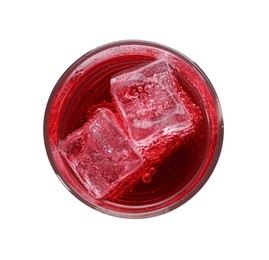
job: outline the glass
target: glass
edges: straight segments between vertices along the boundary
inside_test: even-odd
[[[58,81],[49,98],[44,119],[44,139],[49,160],[56,174],[69,191],[88,206],[107,214],[128,218],[140,218],[156,216],[167,212],[180,206],[197,193],[209,178],[219,158],[223,139],[223,120],[219,101],[212,85],[202,70],[191,60],[181,53],[160,44],[141,41],[121,41],[99,47],[87,53],[70,66]]]

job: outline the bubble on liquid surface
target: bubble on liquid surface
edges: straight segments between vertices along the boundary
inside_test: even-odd
[[[153,175],[156,174],[156,168],[154,167],[150,167],[148,171],[149,173],[149,174]]]
[[[144,173],[146,174],[142,175],[142,181],[145,183],[150,183],[152,179],[152,175],[149,173]]]

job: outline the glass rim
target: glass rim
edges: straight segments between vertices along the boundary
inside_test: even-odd
[[[51,93],[47,103],[45,113],[43,125],[43,134],[46,151],[48,157],[51,165],[56,175],[66,188],[77,198],[85,204],[94,209],[112,216],[124,218],[145,218],[157,216],[166,213],[179,207],[192,198],[205,184],[211,175],[216,166],[222,149],[224,134],[224,125],[222,111],[217,94],[211,82],[201,68],[193,61],[184,54],[174,49],[158,43],[148,41],[136,40],[125,40],[123,41],[116,41],[102,45],[86,53],[79,58],[64,72],[55,85]],[[94,55],[110,48],[122,46],[120,45],[139,45],[157,48],[173,54],[178,57],[185,60],[192,67],[197,71],[204,80],[208,89],[210,92],[214,102],[217,114],[218,122],[216,146],[210,163],[203,176],[196,186],[181,199],[158,209],[144,212],[127,212],[117,211],[103,207],[90,201],[85,198],[68,183],[62,175],[52,154],[51,147],[49,140],[48,128],[51,109],[55,96],[62,84],[62,83],[70,73],[76,69],[79,65]]]

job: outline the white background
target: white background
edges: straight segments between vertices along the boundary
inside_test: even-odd
[[[269,204],[268,135],[269,131],[268,112],[269,9],[266,0],[244,1],[168,1],[139,1],[104,1],[100,0],[92,1],[4,1],[0,3],[0,148],[1,175],[0,202],[0,259],[185,259],[269,259]],[[142,39],[161,43],[183,52],[197,63],[206,73],[215,87],[222,105],[225,123],[225,140],[220,160],[211,178],[199,193],[183,206],[167,214],[150,219],[132,220],[111,217],[88,208],[69,193],[57,179],[48,161],[43,144],[43,116],[48,98],[57,80],[70,64],[86,52],[102,44],[122,39]]]

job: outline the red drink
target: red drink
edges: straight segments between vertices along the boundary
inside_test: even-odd
[[[145,42],[118,42],[95,49],[83,56],[68,69],[57,83],[48,102],[44,124],[44,133],[47,152],[52,165],[56,173],[72,193],[89,206],[106,213],[123,217],[146,217],[161,214],[181,205],[194,195],[204,184],[214,169],[220,153],[223,135],[223,126],[220,108],[216,94],[210,82],[198,66],[181,54],[163,46]]]

